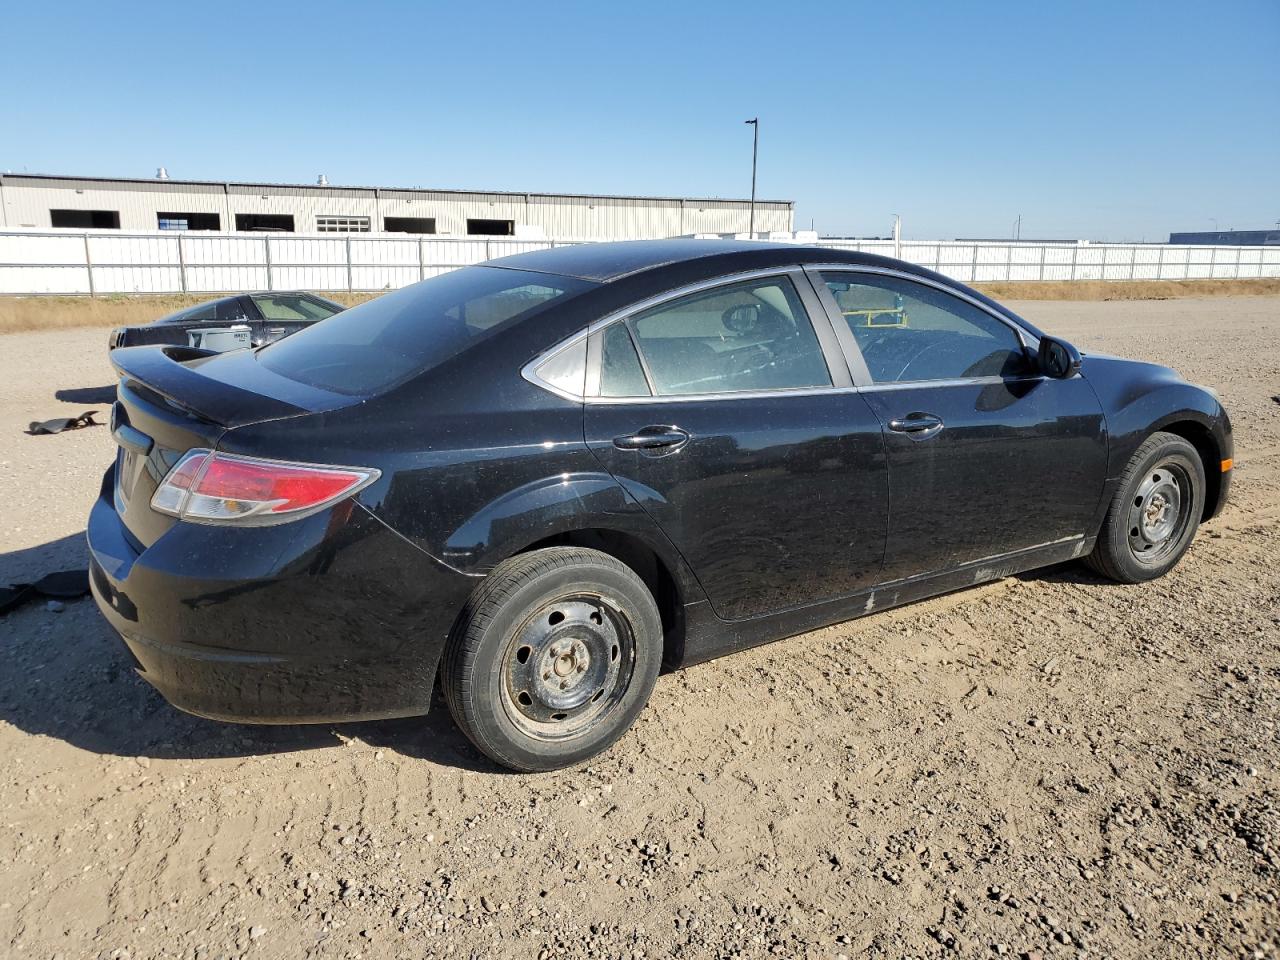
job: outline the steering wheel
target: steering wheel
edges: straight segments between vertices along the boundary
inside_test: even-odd
[[[939,345],[939,341],[935,341],[925,346],[906,361],[891,382],[902,382],[909,379],[906,375],[909,368],[922,357]]]

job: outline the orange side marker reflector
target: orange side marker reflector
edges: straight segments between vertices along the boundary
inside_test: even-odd
[[[1225,473],[1231,470],[1233,465],[1233,459],[1228,458],[1221,461],[1221,472]]]

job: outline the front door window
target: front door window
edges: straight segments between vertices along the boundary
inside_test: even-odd
[[[861,352],[873,382],[880,384],[1020,375],[1027,372],[1027,361],[1020,340],[1012,328],[983,310],[944,291],[893,276],[824,272],[822,276]]]

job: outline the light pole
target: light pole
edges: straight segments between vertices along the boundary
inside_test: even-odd
[[[743,122],[753,126],[753,149],[751,195],[749,219],[749,232],[754,238],[754,210],[756,191],[756,177],[758,150],[758,136],[759,128],[758,117]]]
[[[1021,224],[1023,215],[1019,214],[1016,219],[1014,225],[1014,237],[1015,241],[1020,241]]]

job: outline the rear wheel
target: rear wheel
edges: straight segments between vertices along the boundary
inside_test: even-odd
[[[1119,582],[1134,583],[1157,578],[1175,566],[1191,544],[1203,512],[1205,492],[1205,470],[1194,447],[1179,436],[1156,432],[1138,448],[1126,469],[1109,508],[1094,549],[1085,562],[1096,571]]]
[[[497,763],[521,771],[551,770],[582,762],[606,749],[628,729],[649,697],[659,670],[662,642],[661,618],[651,594],[634,571],[609,555],[590,549],[555,547],[518,555],[497,566],[473,594],[452,633],[442,666],[442,688],[454,719],[474,745]]]

